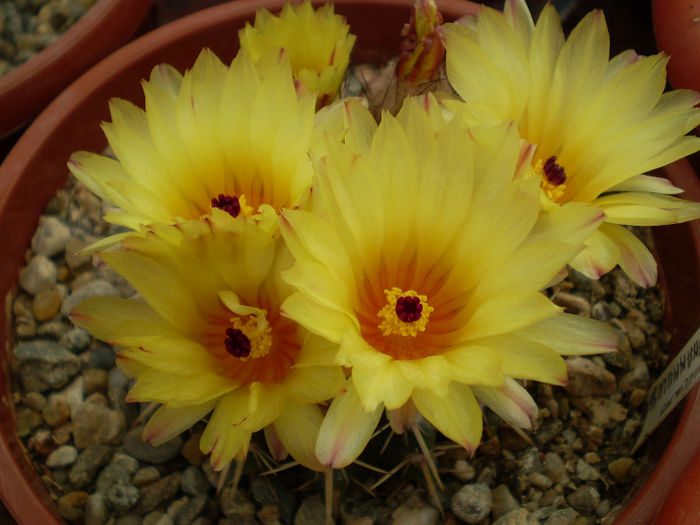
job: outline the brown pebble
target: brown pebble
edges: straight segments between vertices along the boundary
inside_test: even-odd
[[[604,367],[597,364],[591,359],[582,357],[574,357],[566,360],[568,379],[566,389],[572,397],[596,395],[603,396],[611,395],[617,389],[616,377]]]
[[[630,479],[631,473],[636,464],[635,459],[628,457],[622,457],[611,462],[608,466],[609,471],[615,480],[619,483],[627,483]]]
[[[58,501],[59,504],[63,504],[75,507],[81,507],[85,505],[88,497],[88,493],[80,491],[73,492],[63,495]]]
[[[264,505],[262,509],[256,513],[258,520],[264,525],[271,525],[279,522],[280,516],[279,508],[275,505],[266,504],[268,505]]]
[[[67,422],[70,416],[70,406],[66,397],[62,395],[53,395],[46,406],[42,411],[42,414],[47,424],[51,427],[57,427]]]
[[[28,448],[35,451],[42,456],[48,456],[57,446],[56,442],[53,439],[50,431],[44,429],[36,432],[28,441]]]
[[[567,313],[577,314],[586,317],[590,317],[591,309],[590,303],[584,298],[574,294],[563,292],[558,292],[552,298],[552,302],[559,306],[563,307]]]
[[[189,437],[180,450],[180,454],[192,465],[197,466],[201,466],[205,456],[200,450],[199,443],[201,438],[202,432],[196,432]]]
[[[636,408],[641,405],[641,404],[645,399],[648,391],[641,389],[634,389],[630,394],[628,403],[632,408]]]
[[[86,241],[72,237],[67,243],[65,249],[65,259],[69,268],[74,271],[89,264],[92,260],[90,255],[77,253],[88,245]]]
[[[53,430],[52,437],[55,442],[59,445],[65,444],[71,439],[72,429],[72,424],[68,423],[64,425]]]
[[[107,371],[100,369],[88,369],[83,373],[84,381],[84,390],[86,396],[97,392],[105,392],[107,381]]]
[[[36,320],[41,322],[51,320],[58,312],[62,303],[60,295],[54,288],[40,291],[34,298],[32,302],[32,309],[34,317]]]

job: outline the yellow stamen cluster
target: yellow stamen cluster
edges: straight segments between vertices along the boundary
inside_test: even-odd
[[[425,331],[430,314],[435,309],[427,304],[427,296],[418,294],[415,290],[402,291],[399,287],[392,287],[391,290],[384,290],[387,303],[377,314],[382,320],[378,327],[384,336],[393,335],[398,335],[415,337],[419,333]],[[396,306],[397,302],[400,297],[417,297],[420,301],[422,308],[420,318],[411,322],[406,322],[400,319],[396,312]]]
[[[249,359],[253,359],[263,357],[269,354],[272,344],[272,331],[270,326],[265,317],[258,318],[252,315],[245,320],[241,317],[232,317],[231,321],[233,328],[240,330],[250,341],[250,354],[246,357],[241,357],[240,360],[245,361]]]
[[[558,185],[554,185],[548,181],[543,168],[543,161],[538,158],[533,169],[535,174],[540,177],[540,187],[551,201],[557,203],[561,203],[561,200],[566,190],[566,183],[562,183]]]

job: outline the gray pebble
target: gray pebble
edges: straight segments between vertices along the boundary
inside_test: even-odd
[[[77,488],[81,488],[85,486],[93,479],[100,468],[107,463],[113,454],[113,448],[103,445],[93,445],[86,448],[80,455],[70,471],[69,476],[70,483]]]
[[[80,327],[74,326],[67,331],[61,338],[59,343],[75,353],[78,353],[88,348],[92,339],[86,329]]]
[[[52,216],[44,216],[41,221],[37,230],[31,242],[32,249],[36,254],[51,257],[60,253],[64,250],[67,243],[71,237],[70,229],[67,225],[57,218]]]
[[[58,272],[55,264],[45,256],[41,255],[35,255],[24,269],[20,272],[19,283],[22,288],[31,294],[35,295],[45,290],[50,290],[56,286]]]
[[[554,511],[544,523],[544,525],[573,525],[577,518],[580,516],[578,512],[572,508],[567,508],[555,511]]]
[[[202,494],[207,494],[209,490],[209,485],[205,476],[201,470],[194,466],[189,466],[183,472],[181,480],[181,489],[184,494],[192,496],[196,496]]]
[[[590,358],[582,357],[573,357],[566,360],[568,379],[566,388],[570,395],[574,397],[595,395],[604,396],[612,394],[617,388],[616,380],[615,376],[604,367],[597,364]]]
[[[102,492],[103,497],[107,506],[113,509],[117,512],[122,513],[127,511],[133,507],[139,500],[139,490],[135,487],[127,482],[121,480],[117,480]]]
[[[107,373],[105,370],[92,368],[83,372],[83,375],[85,382],[84,390],[86,395],[88,395],[97,392],[104,392],[106,388],[107,378]]]
[[[68,445],[63,445],[52,451],[46,459],[45,463],[48,467],[53,469],[66,467],[72,465],[76,460],[78,456],[78,451],[75,447]]]
[[[491,510],[492,501],[491,492],[486,484],[477,483],[463,486],[460,490],[455,493],[451,501],[451,508],[456,517],[470,524],[475,524],[479,523],[487,517]]]
[[[219,497],[219,501],[222,513],[227,517],[234,518],[253,517],[255,514],[255,506],[248,496],[239,489],[234,491],[233,484],[229,483],[223,489]]]
[[[111,465],[117,465],[121,468],[130,476],[134,474],[138,471],[139,467],[139,461],[132,457],[127,454],[120,452],[115,453],[110,462]]]
[[[69,329],[69,325],[60,318],[55,318],[38,326],[36,332],[38,337],[46,339],[60,340],[60,339]]]
[[[149,485],[142,487],[140,493],[140,497],[136,507],[135,511],[142,514],[152,511],[163,503],[171,499],[177,493],[180,482],[180,472],[175,472]]]
[[[71,419],[73,426],[74,443],[80,449],[96,443],[108,444],[117,442],[123,434],[126,425],[124,414],[120,411],[86,401],[75,408],[71,413]]]
[[[85,510],[85,525],[102,525],[106,522],[107,516],[107,510],[102,495],[98,493],[92,493],[87,500]]]
[[[268,477],[254,477],[251,483],[251,492],[254,500],[262,506],[269,505],[276,505],[279,509],[280,515],[282,520],[288,523],[293,520],[294,513],[296,506],[294,493],[276,478]]]
[[[565,469],[564,463],[559,455],[553,452],[547,452],[545,455],[542,465],[544,471],[554,483],[566,483],[568,479],[568,476]]]
[[[623,392],[630,392],[636,389],[647,390],[650,384],[650,376],[648,366],[646,362],[641,356],[636,355],[632,357],[631,366],[627,372],[620,378],[620,390]]]
[[[142,517],[138,514],[132,512],[117,518],[113,525],[142,525],[142,521],[143,521]]]
[[[421,498],[412,496],[400,506],[394,510],[392,514],[393,524],[410,525],[437,525],[440,521],[439,511],[434,507],[424,502]]]
[[[568,503],[575,509],[583,514],[590,515],[594,513],[596,508],[600,502],[600,496],[597,490],[593,487],[585,485],[580,487],[567,496]]]
[[[88,365],[92,368],[102,369],[108,372],[114,368],[115,360],[115,353],[111,346],[99,344],[91,350],[88,360]],[[127,383],[125,381],[124,386],[125,387]]]
[[[511,493],[507,485],[503,484],[500,484],[491,491],[492,505],[492,511],[495,518],[498,518],[520,507],[518,502]]]
[[[581,480],[586,481],[592,481],[600,479],[600,475],[597,470],[582,459],[579,459],[576,464],[576,477]]]
[[[575,405],[585,411],[591,418],[591,423],[596,426],[606,429],[612,429],[619,423],[623,421],[627,418],[627,409],[620,404],[608,398],[597,398],[592,397],[588,398],[581,398],[580,401],[576,402]]]
[[[201,513],[205,506],[208,498],[204,495],[198,495],[188,502],[178,511],[174,520],[175,525],[190,525],[196,517]]]
[[[532,472],[529,476],[529,480],[532,485],[540,489],[546,489],[552,487],[552,480],[546,475],[539,472]]]
[[[476,475],[474,467],[470,463],[463,459],[460,459],[455,462],[453,474],[459,479],[464,482],[471,481]]]
[[[118,482],[122,482],[129,483],[130,474],[119,464],[109,463],[99,474],[96,483],[96,487],[99,492],[104,494],[109,487]]]
[[[95,279],[74,291],[67,297],[64,300],[61,307],[61,315],[68,316],[75,306],[87,298],[103,296],[119,296],[119,293],[113,285],[106,281],[101,279]]]
[[[16,370],[18,371],[25,391],[41,391],[60,388],[66,384],[79,371],[81,364],[77,357],[60,345],[52,341],[42,340],[35,340],[21,343],[15,348],[13,353],[17,363]]]
[[[314,495],[303,500],[295,515],[294,521],[294,525],[325,525],[325,506],[319,495]]]
[[[176,437],[169,441],[159,446],[153,446],[143,441],[142,437],[144,426],[139,426],[131,429],[124,437],[123,444],[125,451],[133,457],[143,461],[155,464],[161,464],[173,458],[178,454],[183,442],[180,437]]]
[[[528,513],[527,509],[521,508],[517,508],[500,517],[493,522],[493,525],[539,525],[539,521]]]
[[[152,466],[148,466],[143,468],[142,468],[136,472],[131,480],[133,484],[137,486],[141,486],[149,484],[159,479],[160,477],[160,473],[156,467]]]

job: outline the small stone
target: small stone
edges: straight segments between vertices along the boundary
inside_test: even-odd
[[[61,303],[61,298],[58,292],[54,288],[43,290],[35,295],[32,304],[32,309],[35,320],[42,322],[47,321],[55,316],[59,311]]]
[[[192,465],[201,466],[205,456],[200,450],[199,443],[201,438],[202,432],[195,432],[187,439],[180,450],[180,454]]]
[[[611,395],[617,389],[616,379],[614,375],[601,366],[596,364],[592,359],[581,357],[575,357],[566,359],[568,378],[566,389],[572,397],[580,397],[596,395],[601,396]]]
[[[263,508],[256,513],[259,522],[263,525],[281,525],[279,521],[280,517],[279,510],[276,505],[264,505]]]
[[[607,500],[602,500],[596,508],[595,512],[598,517],[603,518],[609,514],[611,509],[609,500],[605,499]]]
[[[57,389],[67,384],[70,379],[78,373],[81,364],[78,358],[63,347],[54,342],[45,340],[34,340],[18,344],[15,348],[13,354],[18,363],[15,369],[19,374],[25,391],[42,391],[50,389]]]
[[[84,328],[75,326],[71,328],[63,335],[59,341],[60,344],[75,353],[85,350],[89,347],[91,339],[89,333]]]
[[[135,487],[127,482],[121,480],[117,480],[102,492],[103,497],[107,506],[119,513],[124,513],[133,507],[139,500],[139,490]]]
[[[635,389],[630,393],[628,403],[631,408],[636,408],[640,406],[644,402],[646,398],[647,392],[646,390],[639,389]]]
[[[392,516],[393,524],[410,525],[437,525],[440,520],[439,511],[434,507],[426,503],[415,491],[403,504],[393,511]]]
[[[207,501],[207,497],[204,495],[198,495],[185,504],[177,513],[174,521],[175,525],[190,525],[194,520],[203,510]],[[170,515],[170,508],[168,512]]]
[[[71,492],[58,499],[58,511],[61,516],[68,521],[74,522],[81,521],[84,516],[84,508],[88,498],[88,494],[84,492]]]
[[[598,454],[594,452],[587,452],[584,456],[583,458],[585,462],[592,465],[595,464],[600,463],[601,460]]]
[[[125,451],[139,460],[155,464],[161,464],[175,457],[179,452],[182,445],[182,438],[176,437],[161,445],[157,446],[153,446],[143,441],[142,437],[144,426],[139,426],[131,429],[124,437],[123,444]]]
[[[20,273],[19,281],[20,287],[33,295],[35,295],[45,290],[49,290],[55,287],[57,280],[57,269],[54,263],[45,256],[35,255],[24,269]]]
[[[608,304],[602,301],[600,301],[593,304],[591,310],[591,317],[595,319],[606,323],[610,321],[613,317]]]
[[[181,490],[185,495],[196,496],[203,494],[207,494],[209,490],[209,485],[206,478],[201,470],[194,466],[188,466],[182,474],[181,483]]]
[[[78,289],[73,291],[69,296],[64,299],[60,311],[63,316],[68,316],[75,306],[84,300],[91,297],[110,296],[119,296],[119,293],[113,285],[106,281],[101,279],[95,279],[86,284]]]
[[[608,469],[613,478],[619,483],[627,483],[630,479],[633,469],[636,465],[636,461],[630,457],[622,457],[613,461],[608,464]]]
[[[92,493],[87,499],[85,510],[85,525],[104,525],[107,519],[107,509],[101,494],[97,493]]]
[[[546,424],[542,425],[535,435],[534,438],[535,443],[541,448],[543,447],[553,439],[562,433],[564,427],[563,423],[559,418]]]
[[[69,268],[74,271],[91,263],[91,255],[77,253],[88,245],[86,241],[72,237],[65,245],[65,259]]]
[[[583,398],[573,404],[585,411],[591,418],[592,425],[606,429],[612,429],[619,423],[624,421],[627,417],[627,409],[620,404],[608,398]]]
[[[650,383],[650,379],[649,370],[646,361],[641,356],[635,355],[632,359],[631,368],[621,377],[619,386],[622,392],[630,392],[636,389],[641,389],[646,391],[649,387]]]
[[[180,472],[175,472],[149,485],[142,487],[140,493],[140,497],[135,509],[137,513],[143,514],[151,511],[170,499],[177,493],[180,483]]]
[[[529,474],[529,480],[532,485],[542,490],[550,488],[552,485],[552,480],[546,475],[539,472],[533,472]]]
[[[40,429],[28,440],[27,446],[30,450],[34,450],[38,454],[42,456],[48,456],[56,448],[57,444],[54,440],[49,430],[44,429]]]
[[[581,480],[588,481],[592,481],[600,479],[600,475],[597,470],[587,463],[582,459],[578,459],[576,466],[576,477]]]
[[[52,395],[49,400],[48,404],[43,409],[42,414],[47,424],[51,427],[56,427],[60,426],[68,421],[70,417],[70,406],[66,397],[59,394],[57,395]]]
[[[108,376],[112,369],[120,371],[119,369],[114,369],[115,359],[115,352],[110,346],[98,344],[95,348],[91,350],[88,360],[89,367],[94,368],[102,369],[108,372]]]
[[[478,483],[464,486],[455,493],[451,501],[451,508],[456,517],[470,524],[475,524],[479,523],[487,517],[491,510],[492,501],[491,496],[491,492],[486,484]]]
[[[557,510],[552,513],[544,523],[544,525],[572,525],[576,520],[580,516],[578,512],[572,508],[567,508],[565,509]]]
[[[233,484],[229,483],[223,489],[219,497],[219,501],[222,513],[227,517],[234,518],[253,517],[255,514],[255,506],[248,496],[240,490],[234,490]]]
[[[253,477],[251,484],[251,492],[254,500],[261,505],[274,505],[278,507],[280,511],[281,519],[288,523],[293,520],[294,512],[296,507],[295,502],[295,497],[291,490],[276,479],[271,477],[266,478],[258,477]]]
[[[539,525],[539,521],[528,513],[527,509],[521,508],[517,508],[500,517],[493,522],[493,525]]]
[[[568,503],[575,509],[583,514],[590,515],[594,513],[597,506],[600,502],[600,496],[597,490],[593,487],[585,485],[580,487],[566,497]]]
[[[303,500],[298,510],[295,515],[294,521],[294,525],[325,525],[325,506],[319,495],[314,495]]]
[[[475,476],[475,469],[470,463],[462,459],[460,459],[455,462],[453,474],[459,479],[464,482],[471,481]]]
[[[29,392],[23,396],[22,402],[29,407],[35,409],[33,410],[42,411],[48,402],[45,396],[38,392]]]
[[[100,369],[88,369],[83,372],[83,376],[85,380],[84,389],[86,395],[96,392],[105,392],[107,381],[107,371]]]
[[[69,328],[68,324],[59,318],[55,318],[47,322],[38,325],[36,330],[37,336],[46,339],[58,340],[67,332]]]
[[[96,487],[98,491],[104,494],[108,488],[118,482],[123,482],[128,483],[130,476],[129,474],[121,465],[110,463],[99,473],[96,483]]]
[[[95,476],[98,470],[107,463],[113,454],[113,448],[103,445],[93,445],[86,448],[80,455],[70,471],[69,476],[70,483],[77,488],[81,488],[87,485]]]
[[[568,475],[565,469],[564,463],[559,455],[553,452],[547,452],[541,465],[544,471],[554,483],[561,483],[565,484],[568,480]]]
[[[93,444],[100,443],[108,444],[118,442],[123,434],[126,424],[124,415],[121,411],[108,408],[104,406],[86,401],[76,407],[71,413],[71,420],[73,424],[73,431],[75,446],[81,449]]]
[[[115,453],[110,462],[111,465],[117,465],[121,468],[126,472],[128,476],[135,474],[139,468],[139,462],[134,458],[128,455],[121,452]]]
[[[114,523],[114,525],[142,525],[142,521],[143,521],[142,517],[138,514],[132,512],[120,517],[118,517]]]
[[[51,257],[63,251],[71,236],[70,229],[61,221],[55,217],[49,216],[44,216],[41,220],[36,232],[31,242],[32,249],[36,254]]]
[[[132,483],[137,486],[141,486],[149,484],[159,479],[160,477],[160,473],[156,467],[150,466],[142,468],[135,473],[132,479]]]
[[[66,467],[72,465],[76,460],[78,456],[78,451],[75,447],[68,445],[64,445],[54,450],[46,459],[45,463],[48,467],[53,469]]]
[[[17,432],[20,437],[25,437],[31,434],[32,431],[43,424],[43,419],[40,413],[28,407],[20,407],[17,411]]]
[[[563,307],[567,313],[568,313],[590,317],[591,309],[590,303],[583,297],[573,294],[565,292],[559,292],[552,297],[552,302],[559,306]]]
[[[492,503],[491,510],[495,518],[498,518],[520,507],[518,502],[511,493],[507,485],[502,484],[499,485],[491,491],[491,495]]]

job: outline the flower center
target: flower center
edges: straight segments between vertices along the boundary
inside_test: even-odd
[[[224,343],[227,352],[233,356],[243,360],[260,358],[269,355],[272,343],[272,331],[270,326],[264,316],[260,318],[254,315],[249,315],[245,321],[240,317],[235,317],[230,320],[233,326],[225,330],[226,337]]]
[[[556,162],[556,156],[550,156],[543,164],[541,160],[537,161],[534,169],[535,173],[541,174],[540,182],[540,186],[550,199],[555,202],[561,202],[566,189],[565,183],[567,179],[566,173],[564,168]]]
[[[212,198],[211,203],[211,208],[218,208],[228,213],[235,218],[242,212],[246,216],[251,215],[254,211],[252,207],[247,205],[245,195],[238,197],[223,194],[219,194],[217,198]]]
[[[377,314],[382,320],[378,326],[383,336],[398,335],[415,337],[419,333],[425,331],[430,314],[435,309],[428,305],[426,295],[419,295],[415,290],[402,291],[399,287],[394,287],[390,290],[384,290],[387,303]]]

